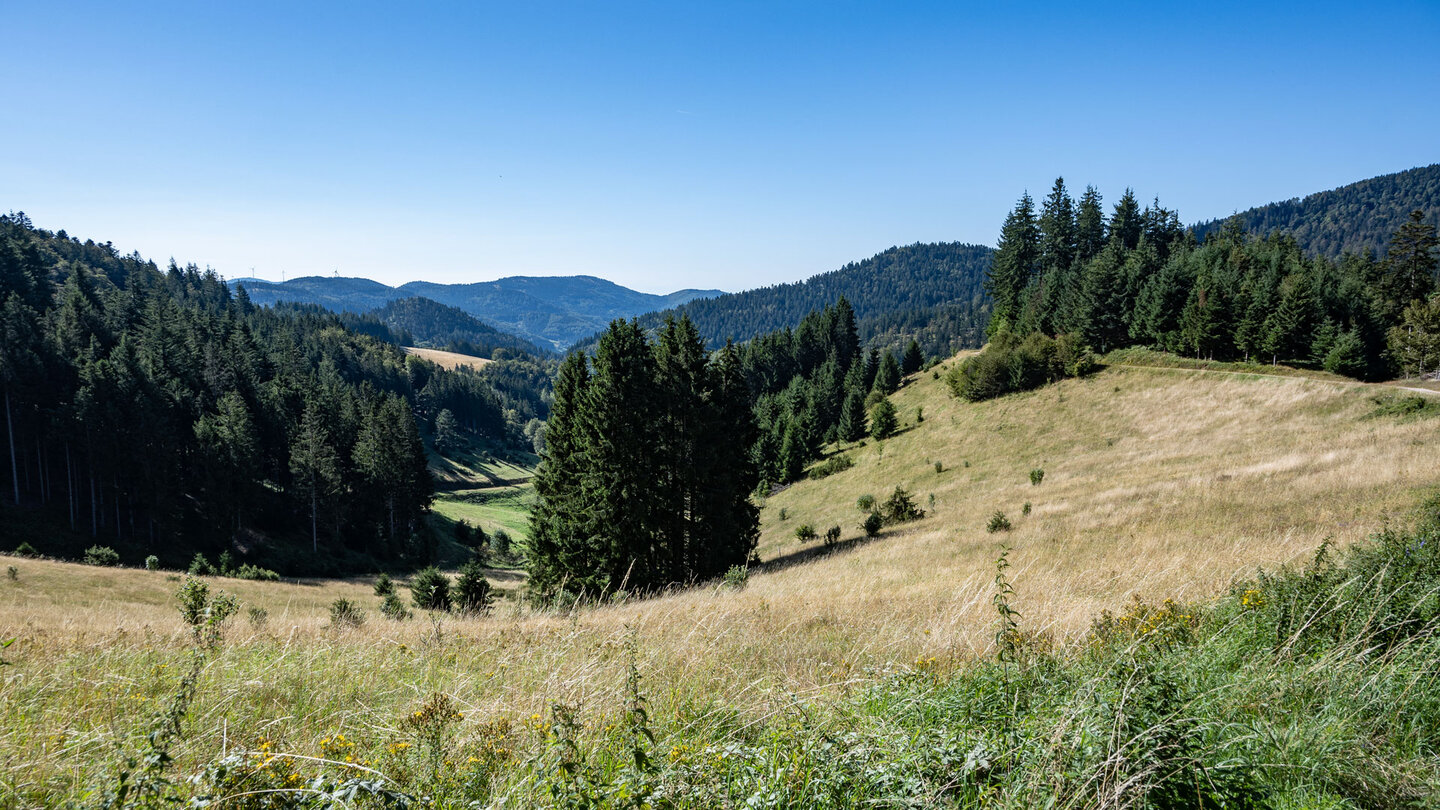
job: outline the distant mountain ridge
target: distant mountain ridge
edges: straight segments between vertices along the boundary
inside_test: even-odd
[[[581,275],[557,277],[513,276],[492,281],[467,284],[441,284],[417,280],[397,287],[362,278],[310,276],[279,282],[248,278],[230,280],[231,286],[244,286],[253,303],[268,305],[283,301],[315,304],[340,312],[364,313],[384,307],[394,300],[421,297],[458,309],[501,330],[558,350],[603,328],[610,320],[671,308],[699,298],[723,295],[724,291],[684,289],[665,295],[642,293],[597,277]]]
[[[1425,222],[1440,226],[1440,163],[1370,178],[1333,189],[1252,208],[1237,214],[1248,231],[1263,235],[1281,231],[1292,235],[1307,254],[1336,258],[1346,252],[1360,254],[1370,251],[1383,255],[1392,235],[1414,210],[1425,211]],[[1197,224],[1192,228],[1199,239],[1218,232],[1228,217],[1222,217]]]

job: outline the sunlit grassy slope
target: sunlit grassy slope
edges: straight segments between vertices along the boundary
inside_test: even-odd
[[[1210,596],[1238,574],[1306,555],[1325,539],[1354,541],[1410,510],[1440,478],[1433,419],[1373,418],[1375,389],[1301,378],[1281,379],[1181,369],[1114,368],[1089,378],[977,405],[950,399],[941,380],[922,374],[894,396],[904,427],[899,436],[848,450],[856,466],[824,480],[802,482],[768,499],[762,514],[761,565],[741,592],[707,587],[565,615],[537,614],[509,601],[487,618],[384,622],[367,583],[260,584],[217,579],[216,584],[269,611],[268,624],[254,628],[241,616],[206,668],[189,736],[178,751],[182,765],[264,739],[293,753],[317,754],[320,739],[341,731],[357,743],[357,755],[382,759],[400,720],[433,690],[451,694],[467,712],[463,734],[477,735],[488,720],[527,718],[557,699],[579,704],[587,721],[616,714],[624,677],[623,640],[635,634],[651,712],[664,735],[716,710],[759,717],[807,696],[850,690],[876,673],[926,659],[926,667],[958,665],[987,650],[993,636],[991,585],[999,543],[1009,543],[1022,628],[1072,640],[1099,610],[1118,607],[1136,593],[1152,600]],[[0,638],[19,637],[0,676],[0,803],[72,795],[113,767],[118,743],[140,739],[149,709],[174,687],[186,640],[169,598],[177,584],[161,572],[123,571],[13,559],[19,579],[0,579]],[[912,492],[928,516],[862,544],[855,498],[866,493],[883,499],[899,484]],[[801,522],[845,531],[840,549],[818,556],[793,538]],[[342,595],[369,609],[367,624],[352,630],[328,628],[327,605]],[[984,524],[995,510],[1008,514],[1013,531],[989,535]],[[1044,482],[1032,487],[1029,472],[1044,469]],[[515,747],[539,744],[517,733]]]

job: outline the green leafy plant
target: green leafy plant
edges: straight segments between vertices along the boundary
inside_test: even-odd
[[[398,595],[393,590],[384,596],[380,608],[380,612],[386,619],[394,621],[401,621],[411,618],[412,613],[404,604]]]
[[[247,611],[248,618],[250,623],[253,628],[258,629],[265,627],[268,621],[268,610],[260,606],[250,606]]]
[[[813,480],[821,479],[853,467],[853,460],[847,455],[841,455],[835,456],[809,470],[808,477]]]
[[[216,569],[202,553],[197,552],[193,558],[189,567],[188,572],[191,576],[211,576],[217,573]]]
[[[1027,516],[1031,514],[1032,508],[1032,504],[1029,502],[1024,502],[1022,509],[1022,515]]]
[[[911,496],[903,487],[897,486],[892,494],[879,509],[886,524],[895,524],[917,520],[924,517],[925,511],[920,509]]]
[[[471,559],[460,570],[454,587],[453,598],[454,607],[464,612],[479,615],[489,611],[492,599],[492,589],[484,573],[483,567],[477,559]]]
[[[18,567],[11,565],[7,566],[6,573],[7,578],[11,581],[18,581]]]
[[[111,567],[119,565],[119,554],[113,549],[106,546],[95,545],[88,548],[85,552],[83,562],[88,565]]]
[[[40,555],[35,548],[28,542],[23,542],[16,547],[13,553],[16,556],[30,558],[35,558]]]
[[[182,619],[191,627],[193,636],[197,644],[208,647],[217,646],[222,638],[224,624],[239,610],[239,600],[223,592],[216,592],[212,597],[207,582],[188,576],[176,595]]]
[[[373,586],[373,590],[375,595],[382,598],[390,594],[396,593],[393,581],[388,573],[382,573],[377,578]]]
[[[945,468],[943,462],[938,460],[934,462],[934,469],[937,474],[943,473]]]
[[[144,566],[147,571],[155,571],[159,569],[159,560],[158,556],[152,554],[147,556],[144,562]]]
[[[876,501],[874,495],[866,494],[857,498],[856,505],[857,509],[863,512],[869,512],[874,511]]]
[[[837,544],[842,536],[842,531],[840,525],[835,525],[825,531],[824,540],[824,545],[828,547]]]
[[[748,568],[743,566],[736,565],[728,569],[723,578],[723,584],[733,590],[743,590],[748,583]]]
[[[798,541],[802,543],[806,543],[814,540],[817,536],[816,531],[813,526],[807,523],[800,526],[795,530],[795,535]]]
[[[867,538],[874,538],[878,536],[884,524],[884,520],[878,511],[872,511],[867,516],[862,523],[860,527],[864,532]]]
[[[1029,474],[1029,479],[1032,486],[1038,486],[1043,480],[1045,476],[1045,471],[1040,468],[1033,468]]]
[[[272,570],[263,568],[249,563],[244,563],[239,568],[234,570],[232,576],[242,579],[257,581],[279,581],[280,578],[278,573]]]

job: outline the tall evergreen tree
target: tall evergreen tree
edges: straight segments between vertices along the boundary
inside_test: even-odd
[[[1005,220],[987,278],[987,290],[994,301],[988,334],[993,335],[998,330],[1011,328],[1020,318],[1025,291],[1037,269],[1040,253],[1040,233],[1032,198],[1026,193]]]
[[[1088,262],[1100,253],[1106,242],[1106,224],[1101,195],[1091,186],[1087,186],[1077,206],[1076,221],[1076,258],[1083,263]]]
[[[563,587],[571,572],[591,570],[598,563],[599,551],[591,543],[592,528],[582,497],[580,482],[586,459],[584,426],[586,395],[590,376],[586,355],[573,351],[561,364],[554,385],[554,397],[547,426],[545,448],[533,481],[536,497],[530,520],[530,551],[528,555],[530,586],[536,593],[549,594]]]
[[[916,373],[924,367],[925,359],[923,352],[917,340],[912,338],[907,347],[900,366],[903,375],[908,375]]]
[[[323,421],[323,417],[315,402],[307,404],[290,450],[289,467],[299,490],[309,503],[313,553],[318,551],[318,521],[323,499],[335,492],[340,482],[339,459]]]

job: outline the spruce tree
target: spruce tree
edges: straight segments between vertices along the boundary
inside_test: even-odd
[[[1417,210],[1411,213],[1408,220],[1394,234],[1386,255],[1386,289],[1397,310],[1409,305],[1412,301],[1423,300],[1435,289],[1437,258],[1440,254],[1440,239],[1435,226],[1424,222],[1424,212]]]
[[[1106,242],[1106,224],[1101,195],[1091,186],[1087,186],[1078,204],[1076,214],[1076,242],[1075,257],[1082,263],[1087,263],[1101,252]]]
[[[289,467],[302,497],[308,500],[312,535],[312,552],[318,552],[318,518],[322,501],[337,490],[340,482],[339,459],[318,407],[312,400],[307,403],[300,423],[291,444]]]
[[[923,368],[925,361],[923,352],[917,340],[912,338],[905,351],[900,367],[903,375],[914,374]]]
[[[892,353],[887,351],[882,358],[875,379],[873,389],[887,396],[898,390],[901,382],[901,375],[900,366]]]
[[[598,563],[598,550],[590,546],[591,525],[581,496],[580,479],[587,449],[583,428],[586,389],[589,383],[589,367],[585,354],[573,351],[561,364],[555,381],[544,450],[533,480],[536,497],[530,520],[529,584],[535,594],[550,595],[560,588],[570,572],[586,570]]]
[[[1032,199],[1026,192],[1006,219],[988,272],[986,288],[994,301],[987,335],[994,335],[998,330],[1012,328],[1020,317],[1025,291],[1037,269],[1040,253],[1040,233]]]
[[[878,441],[892,436],[898,426],[898,422],[895,408],[889,399],[884,399],[875,405],[870,412],[870,435]]]

